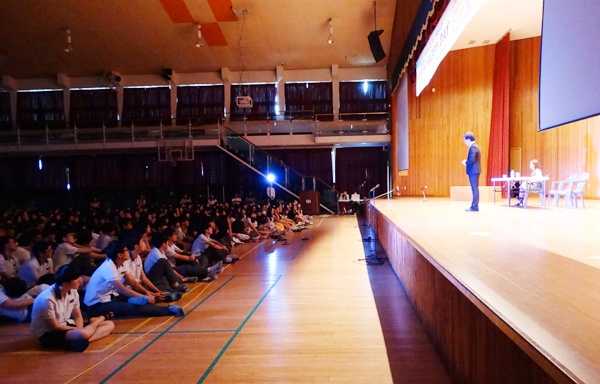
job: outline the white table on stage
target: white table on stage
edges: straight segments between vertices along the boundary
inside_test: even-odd
[[[522,187],[527,190],[527,184],[535,182],[543,182],[544,189],[543,193],[546,194],[545,187],[545,181],[549,181],[549,177],[545,176],[545,177],[519,176],[507,176],[505,177],[491,178],[493,190],[493,200],[495,206],[496,196],[496,192],[502,192],[502,187],[500,190],[496,190],[496,182],[506,183],[507,187],[508,199],[508,206],[511,206],[511,187],[513,183],[518,181],[526,184]],[[527,199],[526,198],[522,207],[527,208]]]

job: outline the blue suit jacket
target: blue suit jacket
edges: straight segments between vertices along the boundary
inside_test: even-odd
[[[468,175],[481,174],[481,167],[480,163],[481,157],[481,152],[479,146],[474,142],[469,148],[468,152],[468,156],[466,160],[466,172]]]

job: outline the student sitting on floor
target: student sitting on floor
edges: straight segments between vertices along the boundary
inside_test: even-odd
[[[29,319],[28,318],[30,313],[30,307],[33,303],[34,299],[30,296],[26,296],[11,298],[2,285],[0,285],[0,319],[5,318],[19,322],[23,322]],[[10,284],[6,281],[19,278],[12,278],[5,281],[4,284]]]
[[[53,250],[51,244],[45,241],[39,241],[32,246],[32,257],[24,263],[19,271],[19,276],[27,283],[28,289],[38,284],[50,284],[54,283],[54,270],[52,260]]]
[[[155,300],[154,295],[143,295],[125,286],[122,282],[123,275],[118,271],[118,267],[122,266],[124,262],[130,258],[129,250],[123,242],[116,240],[110,242],[103,252],[107,255],[107,259],[103,262],[93,274],[88,284],[84,298],[84,302],[88,307],[89,315],[98,316],[112,311],[116,317],[146,317],[175,315],[180,317],[184,315],[183,309],[177,306],[154,306]]]
[[[82,352],[88,347],[89,343],[107,336],[114,330],[114,323],[107,320],[113,315],[109,313],[100,316],[91,318],[89,324],[85,325],[80,307],[79,295],[77,291],[80,283],[80,273],[76,267],[66,264],[59,268],[55,275],[55,284],[43,291],[34,301],[32,313],[32,321],[30,327],[33,333],[44,347]]]
[[[166,289],[164,292],[155,286],[146,275],[144,271],[142,258],[140,252],[141,247],[138,239],[131,238],[132,243],[128,244],[127,245],[130,250],[130,258],[123,263],[124,264],[117,269],[124,275],[125,284],[130,288],[144,295],[154,295],[156,302],[173,302],[178,300],[182,297],[182,293],[177,287],[177,286],[170,290]],[[140,235],[137,236],[141,239]]]

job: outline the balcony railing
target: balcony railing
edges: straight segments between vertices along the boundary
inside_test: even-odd
[[[75,143],[143,142],[170,139],[218,139],[218,125],[224,120],[220,116],[196,116],[186,118],[138,119],[119,122],[114,120],[99,122],[92,121],[35,123],[34,125],[24,125],[14,129],[5,126],[0,132],[0,146],[33,146]],[[265,120],[253,121],[255,120],[231,121],[226,123],[229,129],[241,136],[258,135],[291,135],[336,136],[381,135],[389,135],[389,117],[388,113],[314,114],[314,111],[296,111],[270,115]]]

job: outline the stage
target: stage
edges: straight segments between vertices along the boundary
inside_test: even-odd
[[[450,366],[452,378],[467,382],[543,382],[549,379],[561,382],[600,382],[600,230],[598,226],[600,211],[600,201],[585,201],[586,209],[564,208],[564,203],[544,209],[537,198],[531,198],[527,209],[508,207],[506,200],[480,204],[480,212],[464,212],[469,204],[444,198],[418,198],[400,197],[392,199],[377,199],[369,203],[369,219],[418,313],[446,364]]]

